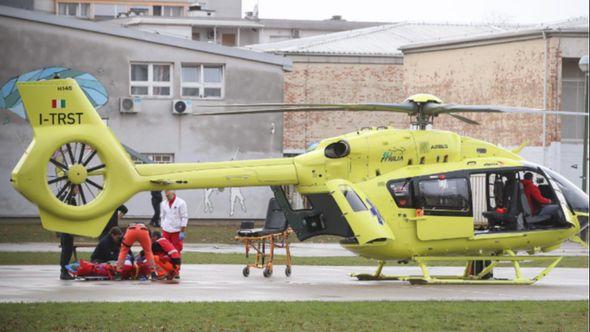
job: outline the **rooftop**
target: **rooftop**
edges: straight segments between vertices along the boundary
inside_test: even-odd
[[[258,62],[281,66],[288,70],[292,65],[291,60],[283,57],[232,47],[228,47],[216,44],[171,37],[143,31],[121,27],[113,24],[102,24],[86,20],[78,19],[71,17],[58,16],[42,12],[18,9],[4,6],[0,6],[0,17],[6,17],[45,24],[101,34],[109,35],[114,37],[123,38],[127,38],[157,44],[186,49],[207,53],[243,59]]]
[[[340,31],[358,29],[387,24],[391,22],[373,22],[349,21],[342,19],[312,20],[275,19],[249,19],[253,21],[261,23],[265,28],[276,29],[296,29],[309,30],[332,31]]]
[[[515,29],[485,34],[477,34],[472,36],[460,37],[452,37],[440,40],[409,43],[399,47],[404,53],[427,50],[438,49],[453,47],[462,47],[473,44],[500,42],[507,40],[533,38],[541,38],[544,34],[553,35],[557,34],[580,35],[587,37],[589,28],[588,17],[577,17],[569,19],[533,25],[519,29]]]
[[[123,26],[146,24],[155,25],[184,25],[210,27],[214,26],[217,27],[234,27],[257,28],[262,28],[264,25],[255,21],[246,19],[232,18],[202,17],[170,17],[148,16],[134,16],[136,17],[121,18],[110,20],[100,22],[106,24],[117,24]]]
[[[244,47],[253,50],[279,54],[294,55],[326,55],[363,56],[403,56],[399,48],[403,45],[427,41],[466,37],[476,35],[498,33],[519,29],[521,27],[509,25],[479,24],[421,23],[417,22],[401,22],[347,31],[271,43],[249,45]]]

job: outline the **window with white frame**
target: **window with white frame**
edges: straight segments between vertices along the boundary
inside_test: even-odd
[[[155,5],[152,9],[152,14],[153,16],[157,16],[176,17],[183,16],[184,8],[185,7],[179,6],[167,6]]]
[[[90,3],[58,3],[58,15],[65,16],[90,17]]]
[[[133,96],[155,96],[168,97],[172,96],[172,64],[146,63],[131,63],[130,68],[130,94]]]
[[[143,155],[157,164],[174,163],[174,154],[172,153],[145,153],[141,154]]]
[[[224,95],[223,87],[224,79],[224,70],[223,65],[195,64],[182,64],[181,76],[181,96],[191,98],[216,99],[221,99]]]

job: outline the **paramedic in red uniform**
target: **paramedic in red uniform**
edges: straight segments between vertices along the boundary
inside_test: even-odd
[[[152,244],[152,250],[155,257],[156,263],[159,267],[163,269],[167,273],[166,278],[171,279],[177,276],[180,269],[181,261],[181,257],[180,252],[176,249],[172,243],[165,238],[158,232],[154,231],[151,236]]]
[[[139,242],[144,252],[147,263],[151,270],[153,279],[158,279],[154,272],[155,268],[154,255],[153,257],[150,231],[143,223],[131,223],[128,227],[122,240],[117,262],[116,267],[119,272],[123,271],[124,264],[128,253],[131,247],[136,241]]]
[[[524,175],[524,179],[521,181],[523,185],[525,195],[529,204],[532,215],[556,215],[559,208],[558,204],[550,204],[553,202],[551,200],[546,198],[542,195],[540,190],[537,186],[533,181],[533,174],[530,172],[526,172]]]
[[[173,190],[166,190],[165,193],[166,199],[161,204],[161,225],[163,237],[170,241],[179,252],[181,252],[183,248],[183,241],[185,237],[185,230],[187,226],[188,218],[187,206],[184,200],[178,197]]]

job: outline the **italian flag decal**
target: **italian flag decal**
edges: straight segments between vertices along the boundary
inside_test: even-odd
[[[62,109],[66,107],[66,100],[62,99],[53,99],[51,103],[51,107],[54,109]]]

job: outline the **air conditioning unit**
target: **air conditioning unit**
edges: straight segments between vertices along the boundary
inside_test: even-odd
[[[190,100],[173,100],[172,109],[172,113],[180,115],[183,114],[187,114],[192,113],[192,101]]]
[[[140,97],[124,97],[120,99],[120,112],[123,113],[136,113],[141,112],[141,107],[142,101]]]

